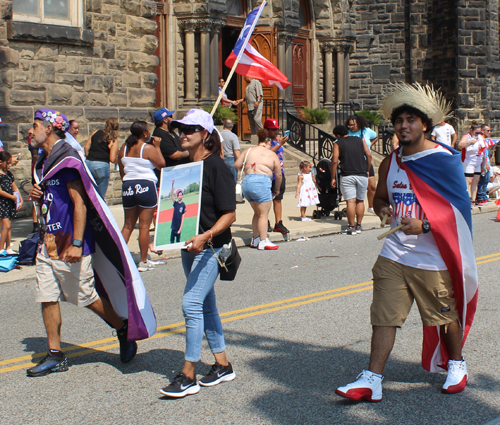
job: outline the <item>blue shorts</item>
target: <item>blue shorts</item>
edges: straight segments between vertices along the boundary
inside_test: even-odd
[[[156,207],[158,200],[157,188],[155,182],[148,180],[129,180],[123,181],[122,188],[122,201],[124,210],[137,207],[146,208],[152,208]]]
[[[270,176],[259,174],[251,174],[245,176],[242,186],[244,196],[249,202],[262,203],[268,202],[272,200],[272,195],[271,188],[272,180]]]

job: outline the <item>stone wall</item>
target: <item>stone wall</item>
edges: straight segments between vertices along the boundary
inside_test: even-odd
[[[33,120],[34,112],[41,107],[48,107],[60,110],[70,119],[77,119],[80,123],[80,133],[77,138],[83,145],[91,132],[103,126],[108,117],[118,117],[121,128],[121,143],[131,123],[138,119],[151,120],[149,113],[153,110],[156,101],[155,86],[158,80],[154,71],[159,59],[153,54],[159,44],[155,34],[157,27],[154,17],[156,13],[156,2],[148,0],[84,0],[84,28],[50,26],[12,21],[12,0],[0,0],[0,116],[7,127],[0,127],[0,138],[12,153],[22,152],[24,161],[16,171],[18,178],[29,177],[29,154],[26,148],[27,132]],[[121,202],[121,195],[117,186],[111,182],[108,197],[110,202]]]

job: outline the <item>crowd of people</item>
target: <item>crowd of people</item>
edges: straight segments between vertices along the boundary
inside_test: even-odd
[[[203,170],[198,233],[186,241],[180,257],[186,278],[182,307],[186,325],[186,349],[183,368],[161,393],[176,398],[200,392],[200,386],[211,386],[234,379],[236,375],[227,357],[222,324],[216,303],[215,283],[219,273],[219,252],[232,241],[231,226],[237,218],[235,186],[240,172],[244,197],[253,210],[251,249],[276,250],[279,246],[270,241],[268,232],[289,233],[283,222],[282,200],[286,188],[283,145],[289,140],[274,117],[251,127],[259,142],[242,151],[231,120],[226,120],[222,134],[215,129],[211,115],[200,109],[189,110],[180,120],[173,120],[174,112],[162,107],[154,115],[154,133],[145,121],[135,121],[121,149],[118,140],[119,121],[108,118],[104,129],[93,132],[82,150],[74,147],[80,123],[69,120],[59,112],[48,109],[37,110],[30,133],[31,149],[41,154],[33,172],[35,180],[30,196],[36,203],[37,215],[43,218],[36,269],[36,301],[40,303],[48,341],[48,354],[26,373],[33,377],[68,370],[67,359],[60,347],[61,317],[60,300],[89,308],[117,331],[122,362],[131,362],[137,351],[136,340],[148,337],[156,325],[153,312],[146,309],[129,320],[119,300],[127,299],[130,314],[133,293],[150,308],[139,274],[155,268],[148,260],[149,232],[158,203],[158,177],[162,167],[203,161]],[[386,96],[382,109],[395,128],[397,139],[393,152],[381,162],[377,186],[370,147],[379,139],[363,117],[355,115],[332,130],[337,140],[332,149],[330,187],[340,190],[347,205],[348,236],[361,232],[367,196],[369,210],[393,227],[373,268],[374,286],[371,319],[373,330],[369,367],[360,373],[356,381],[338,388],[335,393],[351,400],[382,401],[383,372],[394,343],[397,330],[403,325],[415,299],[424,325],[423,367],[430,371],[448,370],[443,393],[462,392],[469,377],[461,349],[472,322],[477,301],[477,279],[472,244],[470,203],[482,205],[495,175],[488,150],[499,141],[490,138],[490,126],[474,123],[458,143],[454,129],[445,122],[449,112],[432,88],[397,83]],[[0,153],[0,254],[9,254],[11,220],[23,202],[11,172],[12,156],[4,151]],[[125,221],[118,237],[115,223],[107,218],[104,199],[109,181],[110,163],[119,163]],[[318,205],[319,197],[311,161],[300,162],[296,191],[301,222],[312,221],[306,214],[307,207]],[[179,242],[184,220],[183,189],[176,189],[174,179],[168,193],[175,209],[170,242]],[[116,279],[124,280],[128,295],[123,298],[100,294],[96,286],[99,267],[107,267],[106,282],[113,291]],[[208,374],[197,381],[195,370],[205,333],[215,361]],[[139,220],[140,261],[136,268],[125,246]],[[103,246],[113,240],[120,255],[103,255]],[[253,98],[255,109],[260,108],[263,96],[255,83]],[[447,229],[456,236],[456,240],[432,229]],[[273,206],[276,226],[270,227],[269,212]],[[255,120],[259,111],[248,111]],[[111,276],[110,265],[119,271]],[[464,220],[454,220],[459,213]],[[433,122],[439,123],[431,132]]]

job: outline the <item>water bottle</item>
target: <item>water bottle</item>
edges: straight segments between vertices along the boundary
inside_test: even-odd
[[[224,244],[219,254],[219,257],[223,264],[224,264],[231,253],[231,249],[228,244]]]

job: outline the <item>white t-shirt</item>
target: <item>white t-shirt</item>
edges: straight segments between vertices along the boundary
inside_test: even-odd
[[[439,125],[436,125],[433,130],[431,134],[431,136],[435,136],[437,141],[446,145],[451,146],[452,140],[452,135],[456,133],[455,132],[454,127],[449,124],[445,123],[443,126]]]

